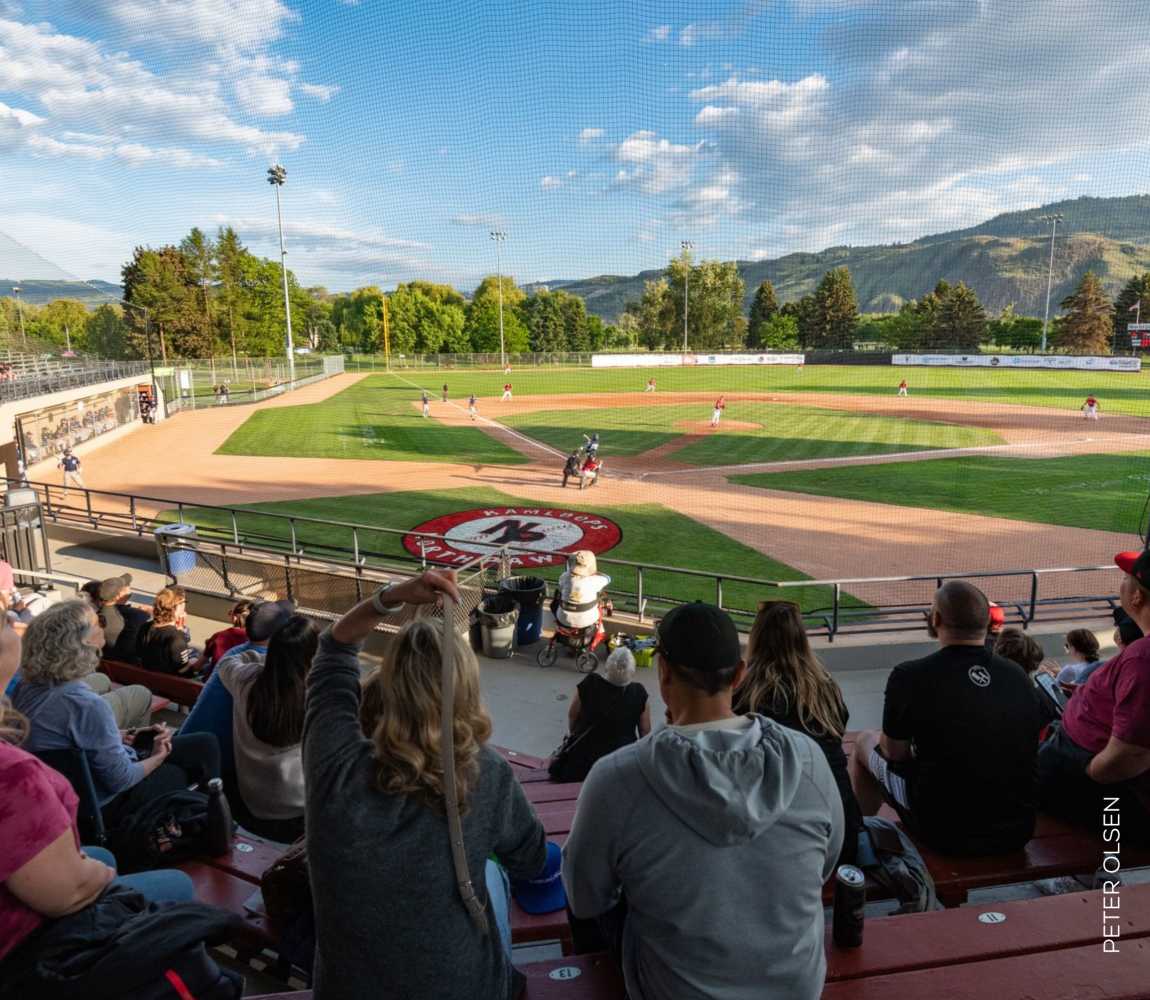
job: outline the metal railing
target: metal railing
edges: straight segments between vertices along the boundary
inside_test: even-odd
[[[134,377],[147,377],[149,370],[147,362],[78,361],[74,363],[56,362],[39,362],[31,364],[13,364],[11,378],[0,382],[0,402],[12,401],[46,395],[67,389],[99,384]]]
[[[792,599],[801,604],[809,631],[833,639],[839,635],[920,631],[925,627],[934,590],[949,578],[976,581],[1006,612],[1008,621],[1026,627],[1038,621],[1096,620],[1108,616],[1117,605],[1111,565],[1011,570],[985,570],[860,578],[776,580],[600,556],[599,565],[616,579],[609,592],[618,610],[633,613],[643,624],[684,600],[707,599],[731,613],[744,627],[754,618],[760,599]],[[172,537],[161,543],[176,548],[198,547],[219,562],[212,569],[227,595],[243,591],[234,584],[241,560],[280,567],[279,585],[265,589],[292,589],[292,574],[319,573],[326,579],[343,578],[342,594],[350,600],[363,596],[364,582],[385,579],[387,573],[411,573],[430,566],[452,566],[428,553],[448,539],[441,535],[235,507],[187,503],[181,500],[86,489],[65,499],[62,486],[42,482],[22,484],[36,491],[46,523],[144,537],[176,522],[195,522],[198,535],[192,545]],[[553,578],[558,570],[532,568],[539,551],[514,545],[484,544],[507,565],[505,569]],[[401,540],[410,538],[414,553]]]

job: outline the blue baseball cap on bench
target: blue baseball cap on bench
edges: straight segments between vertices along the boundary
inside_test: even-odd
[[[528,914],[545,914],[564,909],[567,901],[561,878],[561,850],[557,844],[548,841],[546,862],[542,871],[536,878],[523,880],[517,879],[512,881],[512,894],[518,904]]]

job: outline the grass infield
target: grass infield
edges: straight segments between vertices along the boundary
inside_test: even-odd
[[[657,505],[597,506],[591,493],[571,490],[555,506],[562,509],[589,510],[613,520],[622,528],[622,542],[604,557],[769,580],[802,580],[807,576],[687,517]],[[241,533],[253,544],[287,543],[291,532],[286,522],[260,515],[260,511],[383,527],[410,529],[438,515],[490,505],[542,507],[538,502],[523,500],[495,490],[481,488],[440,491],[422,491],[325,498],[245,505],[238,519]],[[780,598],[797,601],[807,612],[831,606],[830,587],[769,588],[737,583],[723,583],[723,605],[753,611],[761,599]],[[664,597],[680,601],[717,599],[713,580],[650,570],[644,573],[644,591],[651,598]],[[298,544],[318,557],[331,554],[331,547],[351,552],[352,544],[349,530],[334,524],[296,524]],[[376,564],[406,554],[401,543],[401,535],[368,530],[359,532],[361,552]],[[184,518],[202,528],[215,527],[230,534],[230,518],[210,508],[185,507]],[[603,567],[613,579],[611,591],[635,593],[635,572],[628,567]],[[560,568],[529,571],[555,581]],[[862,607],[863,603],[846,597],[845,606]]]
[[[674,461],[701,466],[839,457],[998,444],[1003,440],[996,433],[980,428],[818,408],[742,401],[730,405],[718,430],[684,424],[705,425],[710,414],[707,407],[667,405],[586,411],[570,410],[533,412],[501,421],[520,432],[565,452],[578,445],[584,432],[599,431],[605,456],[635,456],[692,432],[700,435],[670,456]]]
[[[1135,534],[1145,529],[1144,509],[1150,487],[1150,453],[1091,455],[1046,459],[978,456],[803,471],[732,476],[730,481],[762,488],[1008,518],[1023,521]]]
[[[219,454],[242,455],[452,462],[461,460],[474,464],[524,464],[528,459],[472,426],[447,426],[422,416],[412,404],[420,395],[385,375],[358,382],[321,403],[267,409],[253,413],[218,449]]]

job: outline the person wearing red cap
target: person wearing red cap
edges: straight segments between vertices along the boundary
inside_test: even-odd
[[[1129,644],[1120,654],[1093,672],[1070,700],[1059,724],[1040,747],[1038,762],[1040,801],[1043,808],[1096,829],[1107,826],[1106,815],[1121,816],[1113,824],[1124,836],[1142,842],[1150,842],[1150,639],[1144,637]],[[1150,628],[1150,550],[1118,553],[1114,561],[1123,574],[1119,594],[1123,611],[1146,633]]]
[[[989,622],[985,644],[987,651],[993,653],[998,638],[1005,626],[1005,610],[994,602],[990,602],[989,609]]]

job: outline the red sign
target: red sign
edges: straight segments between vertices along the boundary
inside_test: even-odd
[[[601,554],[614,548],[622,539],[622,529],[612,520],[598,514],[539,506],[504,507],[496,506],[468,510],[439,516],[415,527],[403,539],[404,548],[413,555],[437,564],[462,565],[471,562],[478,556],[495,554],[504,546],[510,547],[509,560],[512,566],[530,568],[563,565],[570,553],[585,549]],[[440,538],[427,538],[420,535],[444,536]]]

